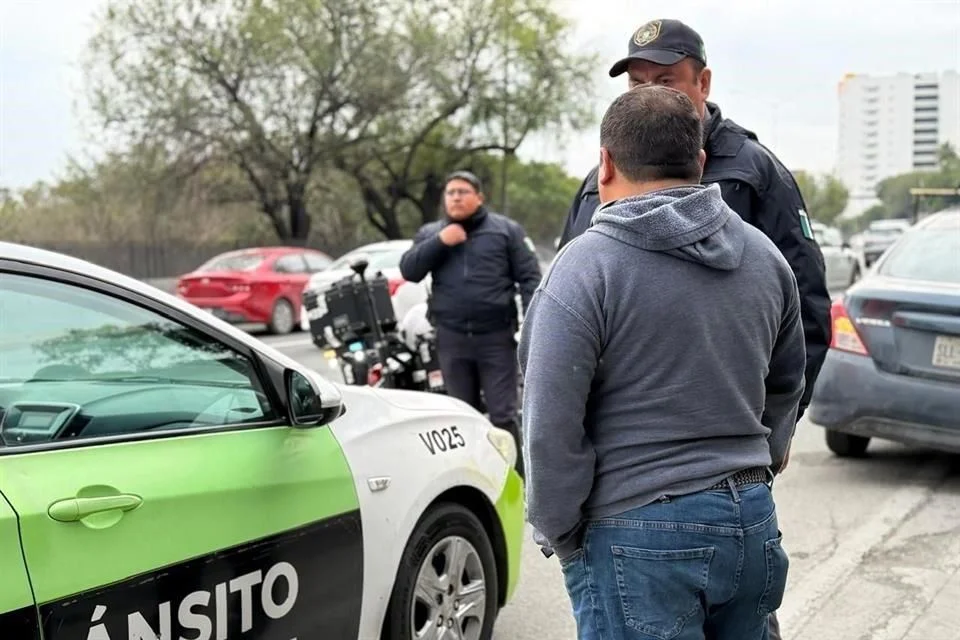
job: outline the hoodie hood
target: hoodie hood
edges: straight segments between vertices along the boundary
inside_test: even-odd
[[[734,270],[741,264],[745,241],[744,223],[722,199],[719,185],[712,184],[708,186],[694,185],[670,188],[612,202],[600,207],[593,216],[593,230],[640,249],[665,253],[678,258],[719,270]]]

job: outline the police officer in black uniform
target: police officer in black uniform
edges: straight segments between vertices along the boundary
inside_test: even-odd
[[[707,66],[704,43],[698,33],[679,20],[660,19],[647,22],[634,32],[628,45],[628,55],[614,64],[609,73],[612,78],[628,72],[630,88],[651,83],[662,84],[686,93],[698,108],[704,121],[704,147],[707,157],[701,183],[719,183],[724,201],[747,222],[760,229],[778,246],[795,273],[801,300],[801,312],[806,344],[805,391],[801,401],[799,418],[807,407],[830,342],[830,298],[826,285],[824,258],[814,238],[799,189],[793,177],[772,152],[759,143],[754,133],[723,117],[718,106],[708,101],[712,74]],[[587,175],[575,196],[559,242],[560,248],[586,230],[599,203],[596,167]],[[770,640],[780,640],[776,617],[771,615]]]
[[[438,359],[448,393],[481,410],[484,403],[492,423],[512,432],[519,448],[518,399],[519,374],[515,334],[518,328],[517,287],[525,311],[542,277],[534,246],[518,223],[485,207],[480,179],[470,172],[458,171],[447,178],[444,196],[446,215],[443,219],[423,226],[414,237],[414,244],[400,260],[400,272],[406,280],[416,283],[432,273],[432,289],[429,307],[430,320],[436,328]],[[522,455],[518,455],[517,467],[522,473]]]

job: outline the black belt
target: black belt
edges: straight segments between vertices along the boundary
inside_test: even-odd
[[[728,488],[728,480],[733,482],[734,486],[741,486],[760,483],[767,483],[771,480],[769,469],[765,467],[754,467],[737,472],[725,479],[708,488],[708,490],[715,490]]]

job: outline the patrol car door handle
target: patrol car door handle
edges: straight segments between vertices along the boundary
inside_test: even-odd
[[[75,522],[95,514],[118,510],[125,512],[136,508],[142,504],[142,498],[132,494],[120,494],[100,497],[70,498],[55,502],[48,508],[48,515],[53,519],[60,522]]]

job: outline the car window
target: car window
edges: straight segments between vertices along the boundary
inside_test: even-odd
[[[305,252],[304,255],[309,270],[313,272],[322,270],[331,264],[331,259],[320,254],[309,252]]]
[[[245,252],[243,253],[231,253],[218,256],[200,266],[196,271],[200,272],[233,271],[252,271],[256,269],[261,265],[265,258],[262,254]]]
[[[274,264],[273,270],[278,273],[302,273],[306,271],[307,267],[302,254],[297,253],[295,254],[289,254],[279,257]]]
[[[48,441],[273,421],[278,416],[265,395],[249,359],[225,345],[186,326],[128,302],[101,293],[55,281],[5,273],[0,280],[0,447]]]
[[[915,280],[960,284],[960,227],[953,229],[932,229],[916,230],[904,236],[892,250],[888,257],[878,270],[880,274],[892,277]]]

